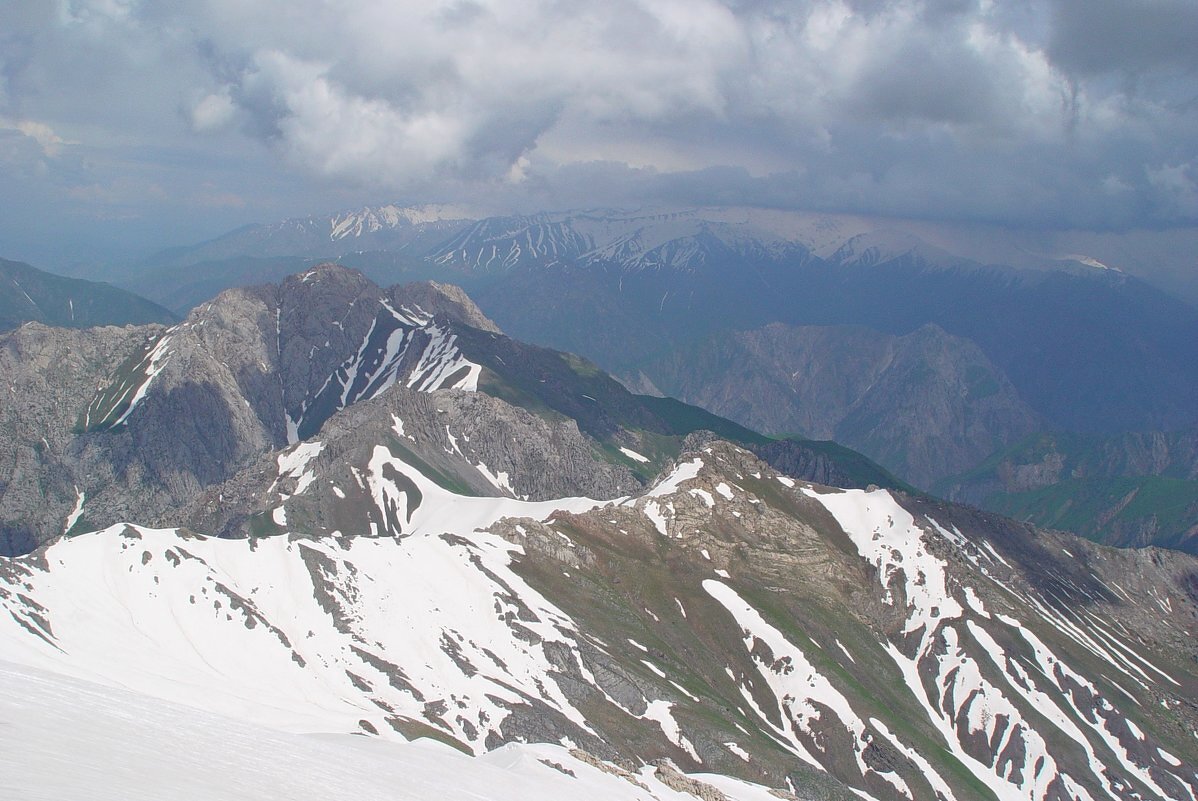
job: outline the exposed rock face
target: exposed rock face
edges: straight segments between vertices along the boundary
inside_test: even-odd
[[[578,495],[603,499],[634,493],[642,486],[627,468],[598,459],[594,442],[581,434],[573,420],[549,421],[484,394],[445,390],[425,394],[395,386],[381,397],[354,405],[331,419],[315,441],[316,452],[304,462],[306,469],[328,476],[364,505],[371,503],[362,493],[356,476],[368,472],[374,449],[383,442],[413,460],[444,485],[470,496],[507,496],[539,501]],[[216,532],[224,536],[251,536],[275,530],[270,512],[298,492],[295,476],[280,477],[280,455],[271,452],[232,479],[212,486],[187,507],[175,513],[174,520],[194,530]],[[313,531],[329,532],[346,529],[346,498],[316,492],[289,500],[287,520],[303,519]],[[313,447],[305,443],[289,451],[298,452]],[[377,530],[387,530],[388,522],[380,519]],[[406,530],[402,521],[392,529]]]
[[[442,315],[479,330],[497,334],[502,333],[497,325],[487,317],[459,286],[430,281],[404,285],[394,291],[409,299],[434,315]]]
[[[941,478],[973,466],[996,450],[1029,434],[1042,424],[1001,371],[973,344],[930,324],[902,337],[851,327],[795,327],[777,324],[723,336],[677,352],[645,369],[657,388],[761,431],[799,434],[813,439],[834,440],[858,449],[916,486],[928,487]]]
[[[0,374],[3,378],[5,400],[0,405],[0,437],[6,444],[0,448],[0,554],[22,553],[49,537],[62,533],[80,494],[90,489],[70,467],[78,461],[80,448],[75,429],[79,421],[82,399],[89,398],[132,352],[161,332],[161,328],[99,328],[86,331],[71,331],[30,323],[0,337]]]
[[[447,327],[455,316],[488,323],[460,293],[432,285],[418,286],[415,293],[447,315],[437,319],[397,287],[386,294],[355,271],[324,264],[275,286],[230,290],[196,309],[179,325],[76,332],[30,325],[6,336],[0,369],[15,398],[0,411],[0,424],[11,436],[0,454],[11,468],[0,498],[1,552],[18,553],[78,525],[100,526],[132,518],[161,523],[208,488],[225,482],[265,454],[316,432],[339,408],[373,397],[398,381],[426,390],[466,384],[473,369],[454,347]]]

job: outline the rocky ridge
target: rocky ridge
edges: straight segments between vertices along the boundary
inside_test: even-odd
[[[456,461],[443,469],[456,483],[479,492],[536,497],[586,493],[608,498],[641,485],[679,448],[683,435],[705,427],[770,450],[803,476],[886,484],[885,473],[856,455],[822,451],[796,442],[776,444],[722,419],[674,401],[636,397],[585,360],[510,340],[459,289],[435,283],[380,289],[355,270],[321,264],[274,285],[229,290],[169,328],[154,326],[80,334],[30,325],[0,337],[0,369],[15,400],[0,412],[6,444],[0,451],[15,479],[0,486],[0,540],[6,553],[20,553],[64,532],[99,528],[134,518],[147,525],[169,525],[183,508],[224,485],[281,448],[314,437],[340,411],[376,399],[395,386],[392,413],[435,430]],[[504,399],[525,411],[482,399],[446,401],[435,426],[418,394],[453,388]],[[466,432],[473,442],[449,444],[449,430]],[[509,487],[497,478],[499,472],[515,478]],[[392,425],[382,416],[370,431]],[[422,457],[445,461],[440,451]]]

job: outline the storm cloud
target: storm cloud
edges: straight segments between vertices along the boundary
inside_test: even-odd
[[[1188,0],[1012,0],[773,2],[762,0],[466,0],[431,2],[290,0],[139,2],[135,0],[7,0],[0,40],[0,174],[11,193],[76,213],[150,219],[174,212],[202,228],[241,216],[318,211],[368,200],[445,200],[508,207],[646,203],[738,203],[946,219],[1107,229],[1193,225],[1198,219],[1197,6]]]

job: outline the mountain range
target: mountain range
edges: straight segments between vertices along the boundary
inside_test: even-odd
[[[977,476],[1009,449],[1036,437],[1178,438],[1198,424],[1198,310],[1087,255],[1020,257],[1020,268],[976,260],[990,254],[963,237],[926,240],[917,224],[748,209],[598,210],[488,217],[464,208],[384,206],[240,229],[209,243],[168,251],[126,271],[122,280],[182,313],[226,288],[276,280],[333,255],[382,283],[429,279],[461,285],[496,324],[514,337],[583,355],[639,392],[673,395],[759,431],[844,442],[914,486],[1107,541],[1191,545],[1193,516],[1184,500],[1198,493],[1190,475],[1164,493],[1144,492],[1130,510],[1113,479],[1154,480],[1152,472],[1126,477],[1091,469],[1057,494],[1081,492],[1093,500],[1064,516],[1055,504],[1006,488],[1000,493],[978,484]]]
[[[585,358],[516,341],[457,288],[428,283],[382,289],[354,270],[321,264],[276,284],[229,290],[195,308],[177,325],[65,330],[30,323],[0,337],[0,369],[15,401],[0,407],[4,467],[0,501],[10,553],[0,564],[0,669],[23,700],[0,705],[18,740],[3,780],[24,798],[46,781],[18,760],[24,752],[39,765],[59,716],[106,741],[125,736],[148,782],[101,770],[90,787],[114,796],[166,775],[196,777],[168,743],[191,731],[197,756],[262,739],[261,759],[306,778],[296,797],[338,779],[355,789],[411,763],[411,796],[480,792],[497,796],[674,799],[1192,799],[1198,795],[1198,558],[1155,548],[1121,551],[911,492],[856,453],[816,442],[771,439],[680,401],[633,394]],[[61,727],[64,758],[97,759],[78,734]],[[225,780],[256,781],[240,746]],[[130,709],[149,716],[146,732],[130,730]]]

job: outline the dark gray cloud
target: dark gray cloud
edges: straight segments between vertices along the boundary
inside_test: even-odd
[[[1136,3],[1125,0],[1054,0],[1048,52],[1055,64],[1072,74],[1086,76],[1112,72],[1134,77],[1162,70],[1192,76],[1198,64],[1198,5],[1191,0],[1142,0]]]
[[[131,237],[212,234],[233,219],[261,219],[377,200],[449,200],[505,206],[676,203],[738,203],[1037,225],[1110,227],[1192,225],[1198,221],[1198,47],[1198,7],[1190,0],[790,0],[447,0],[443,2],[272,0],[244,3],[227,0],[7,0],[0,40],[0,201],[9,209],[20,196],[23,212],[0,223],[0,242],[28,238],[56,214],[80,228],[111,230],[122,219]]]

